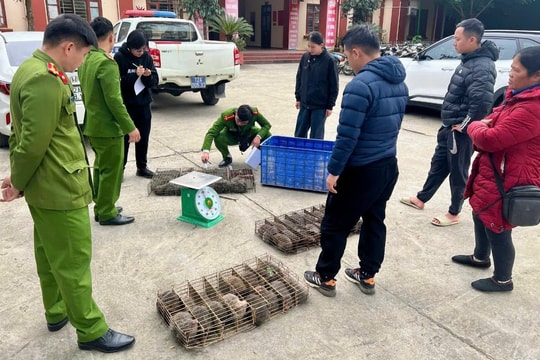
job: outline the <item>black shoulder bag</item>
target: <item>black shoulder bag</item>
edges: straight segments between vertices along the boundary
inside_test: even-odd
[[[490,158],[494,173],[498,189],[502,197],[502,215],[509,223],[515,226],[534,226],[540,224],[540,188],[533,185],[527,185],[515,186],[505,193],[504,191],[502,179],[496,169],[492,154],[490,152]]]

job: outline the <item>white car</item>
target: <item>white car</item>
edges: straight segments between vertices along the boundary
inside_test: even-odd
[[[35,32],[17,31],[15,32],[0,32],[0,147],[7,147],[9,138],[11,122],[10,109],[10,86],[14,75],[19,65],[25,60],[30,57],[35,50],[41,47],[43,38],[43,32]],[[84,107],[77,72],[73,73],[67,73],[73,85],[76,101],[77,117],[79,124],[82,124],[84,119]]]
[[[460,63],[460,56],[453,47],[454,37],[449,36],[428,47],[414,58],[400,58],[406,69],[406,77],[405,82],[409,89],[409,105],[440,109],[447,91],[450,80],[456,68]],[[508,83],[508,78],[513,57],[517,51],[523,48],[540,45],[540,31],[508,30],[486,30],[482,40],[492,40],[500,50],[499,60],[495,62],[497,71],[497,76],[494,88],[494,106],[502,103]]]

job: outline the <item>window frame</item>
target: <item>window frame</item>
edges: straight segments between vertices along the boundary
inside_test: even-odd
[[[7,28],[7,20],[5,8],[4,0],[0,0],[0,28]]]
[[[308,34],[314,31],[319,31],[320,25],[320,5],[318,4],[307,4],[306,11],[306,34]],[[310,16],[312,17],[312,21],[311,28],[310,27]],[[317,15],[316,17],[314,16]]]

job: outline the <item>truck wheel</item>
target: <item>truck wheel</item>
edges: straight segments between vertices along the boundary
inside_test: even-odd
[[[219,100],[220,99],[216,97],[215,90],[215,86],[211,86],[207,88],[200,91],[201,97],[205,105],[213,105],[217,104]]]
[[[0,134],[0,148],[7,147],[9,146],[9,137],[4,135]]]

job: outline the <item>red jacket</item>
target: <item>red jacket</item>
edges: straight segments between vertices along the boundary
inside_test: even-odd
[[[502,200],[495,181],[494,173],[489,154],[492,153],[496,167],[503,178],[503,184],[505,192],[514,186],[532,184],[540,187],[540,84],[515,95],[509,90],[507,91],[505,104],[496,108],[487,118],[493,121],[488,125],[481,121],[472,122],[466,129],[478,153],[473,163],[464,197],[468,198],[473,211],[488,229],[497,233],[511,229],[513,226],[502,218]]]

